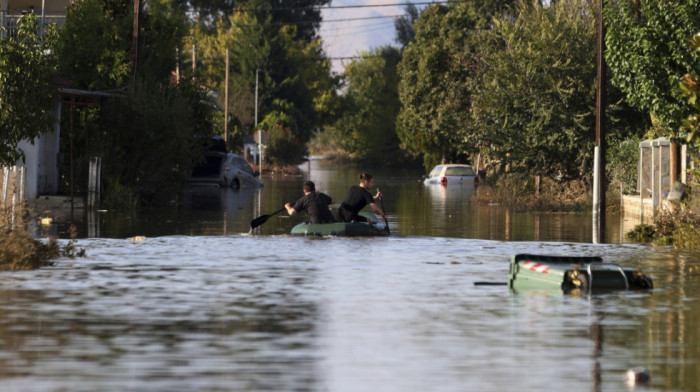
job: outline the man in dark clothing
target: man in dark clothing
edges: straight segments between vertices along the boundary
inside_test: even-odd
[[[368,190],[372,188],[373,184],[373,177],[367,173],[360,174],[360,184],[351,186],[348,191],[346,196],[340,207],[337,211],[336,219],[340,221],[349,222],[353,221],[358,222],[364,222],[368,220],[364,217],[357,214],[366,206],[369,205],[375,213],[381,216],[386,220],[387,218],[385,214],[376,204],[374,200],[382,196],[380,191],[373,197]]]
[[[331,223],[335,222],[333,215],[329,208],[329,204],[332,204],[332,198],[325,194],[317,191],[316,192],[315,185],[312,181],[306,181],[303,186],[304,195],[292,205],[286,202],[285,207],[289,215],[294,215],[300,211],[306,211],[310,218],[310,223]]]

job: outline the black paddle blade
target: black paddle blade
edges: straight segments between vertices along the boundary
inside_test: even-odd
[[[254,229],[259,226],[265,223],[272,215],[263,215],[261,216],[256,218],[251,221],[250,226],[251,229]]]
[[[284,207],[270,214],[260,216],[256,218],[251,221],[250,228],[251,230],[263,224],[271,217],[287,209]]]

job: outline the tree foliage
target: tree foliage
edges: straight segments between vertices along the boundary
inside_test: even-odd
[[[54,121],[52,111],[55,106],[55,89],[51,81],[56,69],[56,59],[52,52],[56,37],[56,30],[52,27],[47,30],[45,35],[41,33],[36,15],[29,13],[20,19],[17,35],[0,41],[0,164],[14,164],[22,154],[16,148],[18,143],[23,140],[33,141],[39,135],[52,129]]]
[[[477,149],[477,142],[474,138],[476,127],[469,119],[471,98],[480,75],[483,71],[479,50],[486,30],[490,28],[492,16],[501,12],[508,6],[509,0],[488,2],[461,2],[446,6],[432,5],[424,9],[415,26],[416,37],[403,52],[403,58],[398,68],[400,77],[399,95],[402,106],[398,119],[398,134],[404,148],[411,152],[425,155],[428,166],[436,160],[454,160],[457,156],[471,153]]]
[[[668,133],[674,133],[681,123],[681,119],[688,115],[690,109],[676,92],[682,76],[692,72],[697,61],[687,49],[687,39],[700,30],[700,2],[696,0],[662,1],[649,1],[617,0],[608,2],[605,9],[606,39],[606,62],[609,66],[612,82],[626,94],[626,99],[632,106],[645,111],[658,119]]]
[[[81,89],[103,91],[122,87],[128,84],[131,73],[131,34],[133,26],[133,6],[131,12],[125,1],[123,4],[98,0],[77,0],[67,7],[65,24],[62,28],[57,45],[57,54],[60,60],[60,72],[74,83],[72,87]]]
[[[175,86],[154,82],[143,82],[138,88],[132,89],[121,99],[113,99],[105,103],[101,117],[102,136],[93,148],[98,149],[103,156],[103,175],[115,198],[125,195],[136,198],[140,204],[160,204],[169,202],[184,182],[185,175],[192,171],[193,157],[197,157],[201,148],[195,136],[209,136],[213,134],[213,109],[206,91],[195,85],[184,83]],[[125,200],[114,200],[118,205]]]
[[[681,97],[685,99],[691,108],[691,112],[682,122],[682,131],[687,132],[687,141],[697,148],[700,147],[700,100],[698,100],[698,83],[700,83],[700,78],[697,76],[700,71],[700,64],[696,64],[696,70],[686,75],[684,79],[679,86]],[[697,33],[690,41],[690,50],[695,54],[696,58],[700,58],[700,33]]]
[[[396,40],[402,48],[407,47],[410,42],[412,42],[415,37],[415,30],[414,26],[420,15],[420,12],[414,4],[410,3],[405,6],[405,15],[396,18],[394,23],[396,32]]]
[[[401,57],[398,49],[387,46],[361,54],[362,58],[352,61],[345,69],[344,75],[346,83],[345,92],[341,99],[342,111],[340,117],[333,127],[338,136],[339,145],[352,157],[370,163],[380,163],[394,160],[399,154],[399,142],[396,132],[396,118],[399,111],[397,67]]]
[[[295,165],[303,162],[308,154],[305,143],[299,139],[297,129],[299,126],[298,120],[301,115],[292,103],[282,100],[274,100],[271,105],[271,109],[260,124],[260,128],[265,129],[268,135],[265,152],[267,160],[276,165]]]
[[[78,0],[68,5],[65,25],[63,26],[57,46],[61,73],[74,83],[73,87],[82,89],[102,91],[123,88],[133,81],[133,7],[130,2],[101,0]],[[178,50],[189,31],[187,20],[183,10],[175,5],[173,0],[150,0],[146,11],[141,13],[139,27],[139,45],[137,67],[138,79],[147,80],[157,80],[167,83],[172,71],[176,68]]]
[[[494,32],[504,46],[489,55],[485,61],[491,65],[478,94],[474,100],[474,117],[480,125],[479,139],[493,151],[501,161],[509,160],[516,167],[521,167],[543,175],[562,174],[578,178],[590,161],[595,135],[596,48],[595,9],[594,3],[574,0],[556,3],[547,8],[535,3],[521,2],[514,17],[505,16],[495,20]]]
[[[191,11],[198,15],[201,27],[208,28],[218,21],[228,22],[231,16],[237,12],[244,12],[254,16],[258,20],[268,20],[275,26],[289,25],[296,27],[294,39],[308,42],[312,42],[318,38],[318,29],[322,20],[321,7],[329,4],[332,0],[178,0],[180,4],[189,6]]]
[[[195,136],[211,136],[220,126],[220,119],[209,93],[191,79],[175,84],[170,78],[177,65],[177,54],[189,29],[185,15],[173,0],[151,0],[140,14],[138,59],[135,75],[132,60],[133,3],[107,0],[77,0],[68,7],[65,27],[61,31],[58,48],[63,75],[72,81],[75,88],[118,92],[111,99],[103,100],[98,108],[71,107],[64,105],[65,109],[76,114],[63,117],[62,129],[70,129],[73,143],[90,147],[77,150],[73,158],[78,164],[87,162],[87,154],[102,156],[105,193],[112,203],[119,204],[127,199],[141,203],[159,203],[168,201],[183,182],[200,148]],[[75,117],[75,125],[68,121]]]
[[[230,94],[229,109],[235,123],[240,124],[240,132],[253,132],[256,74],[258,79],[258,112],[263,116],[275,109],[275,100],[285,101],[295,108],[297,126],[291,130],[296,138],[303,143],[309,140],[313,129],[321,126],[328,101],[336,84],[330,75],[330,62],[324,58],[320,40],[306,41],[298,38],[298,29],[294,26],[277,24],[271,14],[249,11],[259,9],[262,2],[251,0],[226,18],[215,21],[216,28],[211,31],[200,26],[196,28],[192,36],[197,48],[198,57],[197,74],[204,83],[222,92],[225,87],[225,52],[228,47],[230,55],[229,91],[236,91],[235,95]]]

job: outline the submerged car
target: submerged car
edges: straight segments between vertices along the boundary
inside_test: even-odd
[[[244,158],[237,154],[227,152],[222,138],[212,138],[213,143],[207,149],[204,153],[203,157],[193,169],[188,179],[189,182],[196,185],[208,185],[220,187],[231,187],[238,190],[242,187],[261,187],[264,185],[262,180],[257,177],[259,173],[255,173],[250,165]]]
[[[479,184],[480,180],[479,176],[474,170],[471,165],[463,164],[443,164],[435,166],[424,180],[424,184],[428,185],[432,184],[451,185],[456,184],[471,185],[475,186]]]
[[[232,153],[228,153],[222,167],[222,175],[224,182],[235,188],[246,187],[262,187],[264,184],[262,180],[258,177],[258,173],[254,172],[251,166],[244,158],[237,154]]]

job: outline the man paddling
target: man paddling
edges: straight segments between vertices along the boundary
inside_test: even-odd
[[[368,173],[362,173],[359,177],[360,181],[359,185],[354,185],[350,187],[345,198],[337,212],[335,217],[338,221],[351,222],[366,222],[367,218],[357,214],[366,206],[369,205],[375,213],[383,217],[386,222],[387,218],[384,212],[376,204],[374,200],[380,198],[382,194],[378,190],[376,195],[372,196],[369,190],[373,187],[374,181],[372,176]]]
[[[304,195],[293,204],[286,202],[285,207],[289,215],[294,215],[300,211],[306,211],[310,218],[310,223],[331,223],[335,222],[333,215],[329,208],[329,204],[333,203],[332,198],[326,194],[316,191],[315,184],[311,181],[306,181],[303,185]]]

